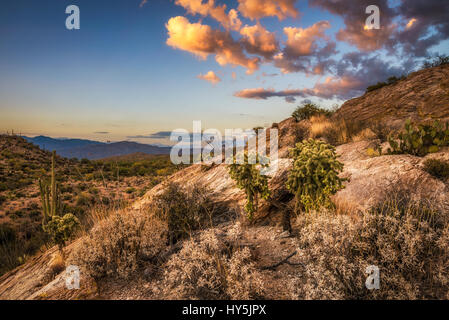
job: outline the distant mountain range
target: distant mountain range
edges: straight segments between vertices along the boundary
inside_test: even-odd
[[[92,160],[96,160],[116,156],[121,156],[135,153],[154,154],[169,154],[171,148],[167,147],[150,145],[127,141],[108,143],[90,140],[78,139],[57,139],[44,136],[37,136],[32,138],[23,136],[23,138],[45,150],[51,151],[55,150],[58,155],[68,158],[76,158],[80,159],[85,158]]]

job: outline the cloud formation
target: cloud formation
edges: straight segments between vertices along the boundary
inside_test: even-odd
[[[373,51],[381,48],[388,42],[390,37],[396,29],[396,25],[393,23],[393,19],[396,15],[395,10],[388,6],[388,0],[358,0],[356,2],[344,0],[309,0],[310,5],[324,9],[343,18],[345,24],[345,28],[338,31],[336,36],[338,40],[347,42],[354,45],[359,49],[365,51]],[[374,29],[368,30],[365,29],[365,22],[368,16],[365,10],[369,5],[375,5],[379,7],[381,14],[381,30]]]
[[[240,30],[240,33],[243,37],[241,41],[244,45],[247,52],[251,54],[254,54],[262,56],[267,59],[271,59],[275,53],[279,50],[279,46],[278,42],[274,33],[267,31],[264,27],[259,24],[255,24],[257,25],[251,26],[247,25]]]
[[[198,78],[209,82],[215,85],[216,84],[220,82],[221,82],[221,80],[213,71],[209,71],[209,72],[203,75],[204,74],[201,74],[197,76]]]
[[[294,57],[306,56],[310,55],[316,51],[317,47],[316,41],[319,39],[328,39],[325,34],[325,30],[330,28],[330,23],[327,21],[320,21],[308,28],[302,29],[304,28],[285,27],[284,32],[287,37],[285,52],[287,55]]]
[[[226,12],[227,6],[223,4],[224,5],[216,5],[215,0],[209,0],[205,2],[202,0],[176,0],[174,3],[185,8],[189,13],[193,15],[198,14],[202,16],[210,16],[214,19],[221,23],[221,25],[227,29],[236,30],[238,31],[241,27],[242,23],[238,17],[238,13],[235,9],[231,9],[228,14]]]
[[[219,23],[218,30],[202,22],[191,22],[185,17],[180,16],[171,18],[166,25],[168,33],[167,44],[174,48],[192,53],[200,59],[205,60],[212,54],[220,66],[240,66],[246,69],[247,74],[252,74],[264,64],[269,64],[279,69],[283,73],[302,73],[308,76],[320,75],[319,80],[309,88],[282,90],[255,88],[244,89],[235,93],[236,97],[255,99],[267,99],[273,97],[282,97],[288,102],[294,102],[297,97],[305,98],[314,96],[326,99],[349,99],[364,92],[366,87],[391,76],[399,76],[407,73],[420,64],[423,58],[429,56],[431,48],[449,38],[449,1],[433,0],[396,1],[386,0],[308,0],[309,6],[327,11],[342,18],[344,26],[338,30],[333,29],[329,21],[318,21],[312,25],[298,27],[296,22],[288,19],[281,30],[268,30],[263,18],[274,17],[280,20],[299,17],[300,13],[296,7],[298,0],[238,0],[237,8],[229,8],[224,4],[218,4],[219,0],[175,0],[176,4],[185,8],[188,14],[210,17]],[[380,8],[380,18],[381,26],[380,30],[364,28],[367,17],[366,8],[373,4]],[[197,77],[213,83],[221,81],[213,71]],[[232,72],[231,78],[236,80],[236,73]],[[252,26],[248,20],[257,20]]]
[[[214,30],[210,26],[199,23],[190,23],[188,19],[180,15],[169,20],[166,26],[169,36],[166,43],[170,46],[179,49],[193,53],[201,59],[205,60],[210,54],[215,54],[215,60],[222,66],[228,65],[241,66],[246,68],[249,75],[259,68],[260,58],[256,57],[252,58],[246,56],[241,43],[234,40],[229,33],[218,30]]]
[[[276,17],[280,20],[290,17],[296,18],[299,14],[298,10],[295,7],[296,0],[238,0],[239,4],[238,9],[242,14],[244,16],[252,20],[256,19],[260,19],[266,17]]]
[[[152,134],[144,135],[127,136],[128,139],[169,139],[172,133],[171,131],[160,131]]]
[[[147,0],[142,0],[139,5],[140,9],[141,8],[149,1]]]

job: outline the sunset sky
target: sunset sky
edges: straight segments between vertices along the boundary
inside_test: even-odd
[[[103,141],[133,140],[145,143],[166,143],[167,132],[180,128],[192,130],[192,120],[202,120],[204,129],[248,128],[280,121],[288,117],[296,106],[308,99],[328,107],[364,93],[367,86],[386,79],[390,76],[405,74],[420,66],[424,57],[434,54],[449,54],[449,1],[441,0],[308,0],[235,0],[231,1],[195,0],[57,0],[2,1],[0,15],[0,131],[12,130],[27,135],[46,135],[54,137],[86,138]],[[381,30],[365,30],[366,9],[371,4],[381,8]],[[81,14],[81,30],[67,30],[65,8],[72,4],[79,6]]]

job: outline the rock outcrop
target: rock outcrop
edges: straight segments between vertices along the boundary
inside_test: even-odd
[[[406,119],[410,118],[415,121],[426,121],[436,119],[445,120],[449,120],[449,65],[442,66],[423,70],[410,74],[407,78],[396,83],[365,94],[358,98],[352,99],[344,103],[335,115],[348,120],[365,121],[383,121],[393,126],[400,126]]]

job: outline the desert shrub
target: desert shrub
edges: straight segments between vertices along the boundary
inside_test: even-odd
[[[255,161],[248,161],[250,160],[247,154],[245,154],[243,164],[238,164],[235,158],[233,164],[229,165],[229,173],[232,179],[236,181],[237,187],[245,191],[247,201],[245,206],[245,210],[248,214],[248,219],[252,220],[254,212],[257,212],[259,205],[259,198],[266,199],[270,198],[270,191],[268,185],[268,180],[267,176],[261,174],[261,170],[267,165],[260,164],[258,156],[257,155]],[[249,162],[256,162],[253,164]]]
[[[78,245],[73,251],[68,262],[77,265],[85,272],[95,279],[106,277],[127,278],[140,267],[143,262],[155,259],[165,246],[166,242],[166,225],[162,222],[153,218],[148,214],[131,212],[126,212],[122,213],[116,213],[98,223]]]
[[[437,55],[437,56],[432,58],[428,58],[428,60],[423,63],[423,67],[421,68],[425,69],[429,68],[436,67],[449,64],[449,56],[445,55]]]
[[[366,92],[371,92],[377,90],[386,86],[392,85],[406,78],[404,75],[400,77],[393,76],[389,78],[388,79],[386,82],[378,82],[377,84],[370,86],[366,89]]]
[[[184,188],[180,185],[175,183],[169,183],[161,194],[155,196],[153,203],[153,210],[156,216],[167,224],[169,232],[169,241],[173,243],[180,239],[189,235],[193,231],[201,228],[210,223],[215,210],[213,202],[210,197],[210,190],[204,187],[198,185],[194,185],[189,188]]]
[[[76,206],[82,207],[86,207],[94,203],[95,200],[93,196],[90,194],[86,192],[81,192],[77,197],[75,202]]]
[[[65,243],[72,237],[76,230],[80,227],[80,223],[77,217],[70,213],[63,216],[56,215],[51,217],[49,221],[43,226],[44,231],[48,233],[51,237],[52,241],[59,246],[60,250],[64,247]]]
[[[327,110],[321,108],[315,104],[311,103],[308,103],[301,106],[298,106],[292,114],[292,117],[298,122],[302,120],[306,120],[311,118],[313,116],[317,116],[321,115],[328,116],[331,114],[331,111]]]
[[[132,194],[136,192],[136,189],[134,187],[130,187],[126,189],[125,192],[129,194]]]
[[[336,216],[328,211],[312,216],[298,216],[300,254],[303,265],[300,275],[291,282],[292,297],[303,299],[447,299],[449,295],[449,283],[447,276],[449,269],[449,225],[446,216],[433,212],[428,207],[402,199],[390,198],[366,213],[360,219],[353,219],[344,215]],[[371,265],[377,266],[380,270],[380,290],[369,290],[364,286],[367,278],[366,268]]]
[[[294,159],[293,166],[289,173],[286,185],[287,189],[294,195],[296,200],[295,211],[298,212],[298,209],[301,205],[305,211],[316,210],[322,206],[327,207],[332,207],[330,196],[342,189],[344,180],[338,176],[343,169],[343,164],[337,160],[336,152],[334,147],[321,141],[310,139],[297,144],[290,152],[292,158]]]
[[[376,138],[380,140],[381,143],[388,141],[388,138],[391,133],[391,129],[385,122],[379,121],[373,121],[368,124],[368,128],[375,134]]]
[[[172,256],[170,260],[164,265],[163,288],[164,293],[169,299],[257,299],[263,294],[263,284],[261,275],[254,265],[249,249],[231,248],[215,228],[204,232],[196,239],[191,239],[184,244],[180,252]]]
[[[436,121],[432,124],[417,124],[419,125],[412,124],[411,120],[407,120],[404,126],[404,130],[395,136],[390,136],[388,140],[389,140],[390,147],[388,151],[391,154],[409,154],[417,156],[424,156],[429,153],[439,152],[440,148],[449,145],[449,123],[446,123],[445,127],[438,121]]]
[[[375,142],[373,146],[368,148],[367,147],[366,154],[370,157],[376,157],[381,156],[383,155],[383,151],[381,143]]]
[[[7,199],[7,197],[3,195],[0,195],[0,205],[4,203]]]
[[[440,179],[445,179],[449,178],[449,162],[437,159],[428,159],[423,163],[424,167],[424,170],[433,176]]]
[[[1,224],[0,227],[0,244],[5,244],[14,241],[16,238],[16,233],[14,229],[8,224]]]

